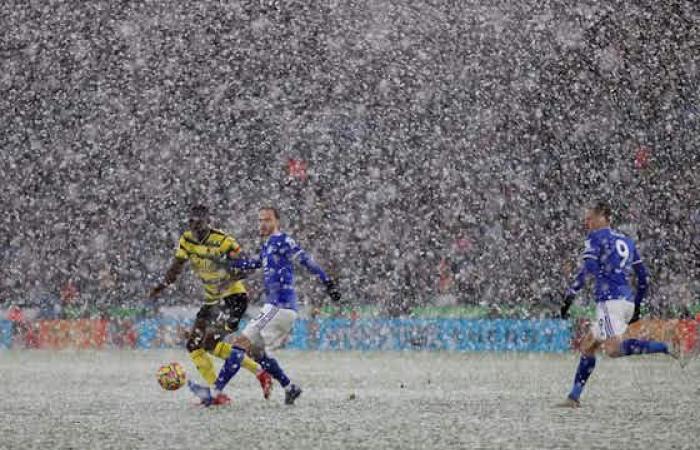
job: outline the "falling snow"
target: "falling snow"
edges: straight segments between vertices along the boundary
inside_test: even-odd
[[[525,305],[535,315],[549,310],[546,300],[562,291],[564,268],[580,250],[581,208],[596,198],[612,201],[618,224],[636,237],[654,275],[651,302],[660,312],[692,303],[698,296],[700,86],[698,68],[700,10],[694,1],[602,5],[597,2],[521,2],[512,5],[487,2],[268,2],[246,1],[167,5],[161,2],[4,3],[0,10],[2,152],[0,300],[16,303],[31,302],[72,280],[79,289],[81,302],[139,304],[145,287],[160,275],[184,226],[186,205],[201,200],[216,208],[215,224],[234,233],[247,248],[256,247],[255,208],[263,203],[281,206],[286,227],[335,273],[351,303],[379,305],[385,313],[406,314],[413,306],[435,303],[439,263],[445,260],[455,281],[450,302]],[[199,295],[197,280],[189,276],[168,301],[182,304]],[[288,161],[303,161],[303,176],[290,176]],[[469,245],[455,251],[461,239]]]
[[[284,226],[338,282],[346,306],[381,318],[418,316],[420,308],[457,306],[507,318],[549,318],[558,314],[562,293],[583,245],[582,209],[596,200],[611,202],[615,226],[635,239],[652,277],[644,315],[684,318],[700,311],[700,3],[693,0],[620,2],[579,1],[305,0],[63,2],[3,0],[0,13],[0,310],[40,310],[41,317],[104,317],[119,309],[153,308],[144,294],[163,277],[192,203],[206,203],[213,211],[213,226],[229,231],[252,254],[258,249],[257,208],[268,204],[280,208]],[[595,406],[577,419],[544,406],[561,395],[575,363],[570,355],[524,355],[285,353],[293,370],[306,371],[306,395],[293,416],[278,406],[252,401],[254,389],[240,389],[241,416],[211,414],[183,406],[184,390],[168,397],[143,380],[156,358],[186,359],[182,349],[147,353],[110,351],[49,354],[8,349],[0,355],[0,446],[151,448],[177,438],[183,447],[200,447],[202,436],[185,434],[175,424],[238,430],[228,436],[211,434],[211,448],[256,446],[249,434],[264,423],[279,423],[278,446],[306,449],[324,435],[337,436],[326,448],[459,447],[555,447],[660,446],[691,448],[698,433],[697,368],[684,372],[660,358],[619,363],[617,372],[603,372],[590,395]],[[188,271],[154,306],[172,309],[200,304],[200,282]],[[299,285],[303,318],[328,309],[323,287],[304,274]],[[260,279],[248,279],[252,299],[260,297]],[[126,330],[131,324],[112,317],[109,327]],[[133,328],[113,335],[133,343]],[[640,419],[633,431],[626,417]]]

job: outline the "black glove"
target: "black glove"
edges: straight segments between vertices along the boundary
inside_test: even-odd
[[[330,279],[325,283],[326,287],[326,291],[327,293],[334,302],[339,302],[341,298],[341,293],[337,290],[337,286],[334,280]]]
[[[637,305],[635,305],[635,307],[634,312],[632,317],[628,323],[630,325],[640,320],[640,307]]]
[[[571,305],[573,303],[574,297],[572,294],[568,294],[566,295],[565,295],[563,303],[561,307],[560,313],[560,317],[563,319],[567,319],[570,317],[569,316],[568,312]]]

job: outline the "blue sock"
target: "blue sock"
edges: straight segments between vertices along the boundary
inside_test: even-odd
[[[278,381],[283,388],[290,384],[290,380],[279,365],[276,359],[272,358],[267,355],[265,355],[260,358],[256,361],[262,366],[262,368],[266,371],[276,380]]]
[[[579,400],[582,392],[587,381],[594,369],[596,364],[596,360],[595,356],[584,356],[582,355],[577,369],[572,389],[568,397],[574,400]]]
[[[231,352],[230,356],[225,361],[214,384],[215,390],[222,391],[229,382],[236,374],[239,370],[245,354],[243,350],[237,347],[234,347]]]
[[[621,343],[620,350],[623,355],[651,354],[656,353],[663,353],[667,354],[669,351],[667,344],[656,341],[652,341],[632,339],[627,339]]]

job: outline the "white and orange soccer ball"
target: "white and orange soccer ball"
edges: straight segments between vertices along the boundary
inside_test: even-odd
[[[184,385],[186,381],[186,374],[182,365],[177,362],[172,362],[163,365],[159,368],[156,375],[158,382],[162,388],[169,391],[173,391],[178,389]]]

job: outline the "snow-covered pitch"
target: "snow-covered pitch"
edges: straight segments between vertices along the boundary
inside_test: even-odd
[[[262,448],[296,449],[359,448],[697,448],[700,434],[700,365],[696,360],[683,370],[674,361],[663,357],[643,357],[620,360],[600,359],[579,410],[564,410],[553,407],[568,391],[577,360],[576,355],[423,353],[279,352],[279,359],[306,391],[295,406],[284,406],[282,390],[277,386],[270,401],[264,401],[255,379],[242,371],[227,390],[234,400],[231,406],[207,409],[196,406],[186,387],[176,392],[164,392],[156,382],[155,371],[162,362],[181,361],[190,376],[197,376],[184,351],[0,351],[0,448],[129,448],[247,449]]]

